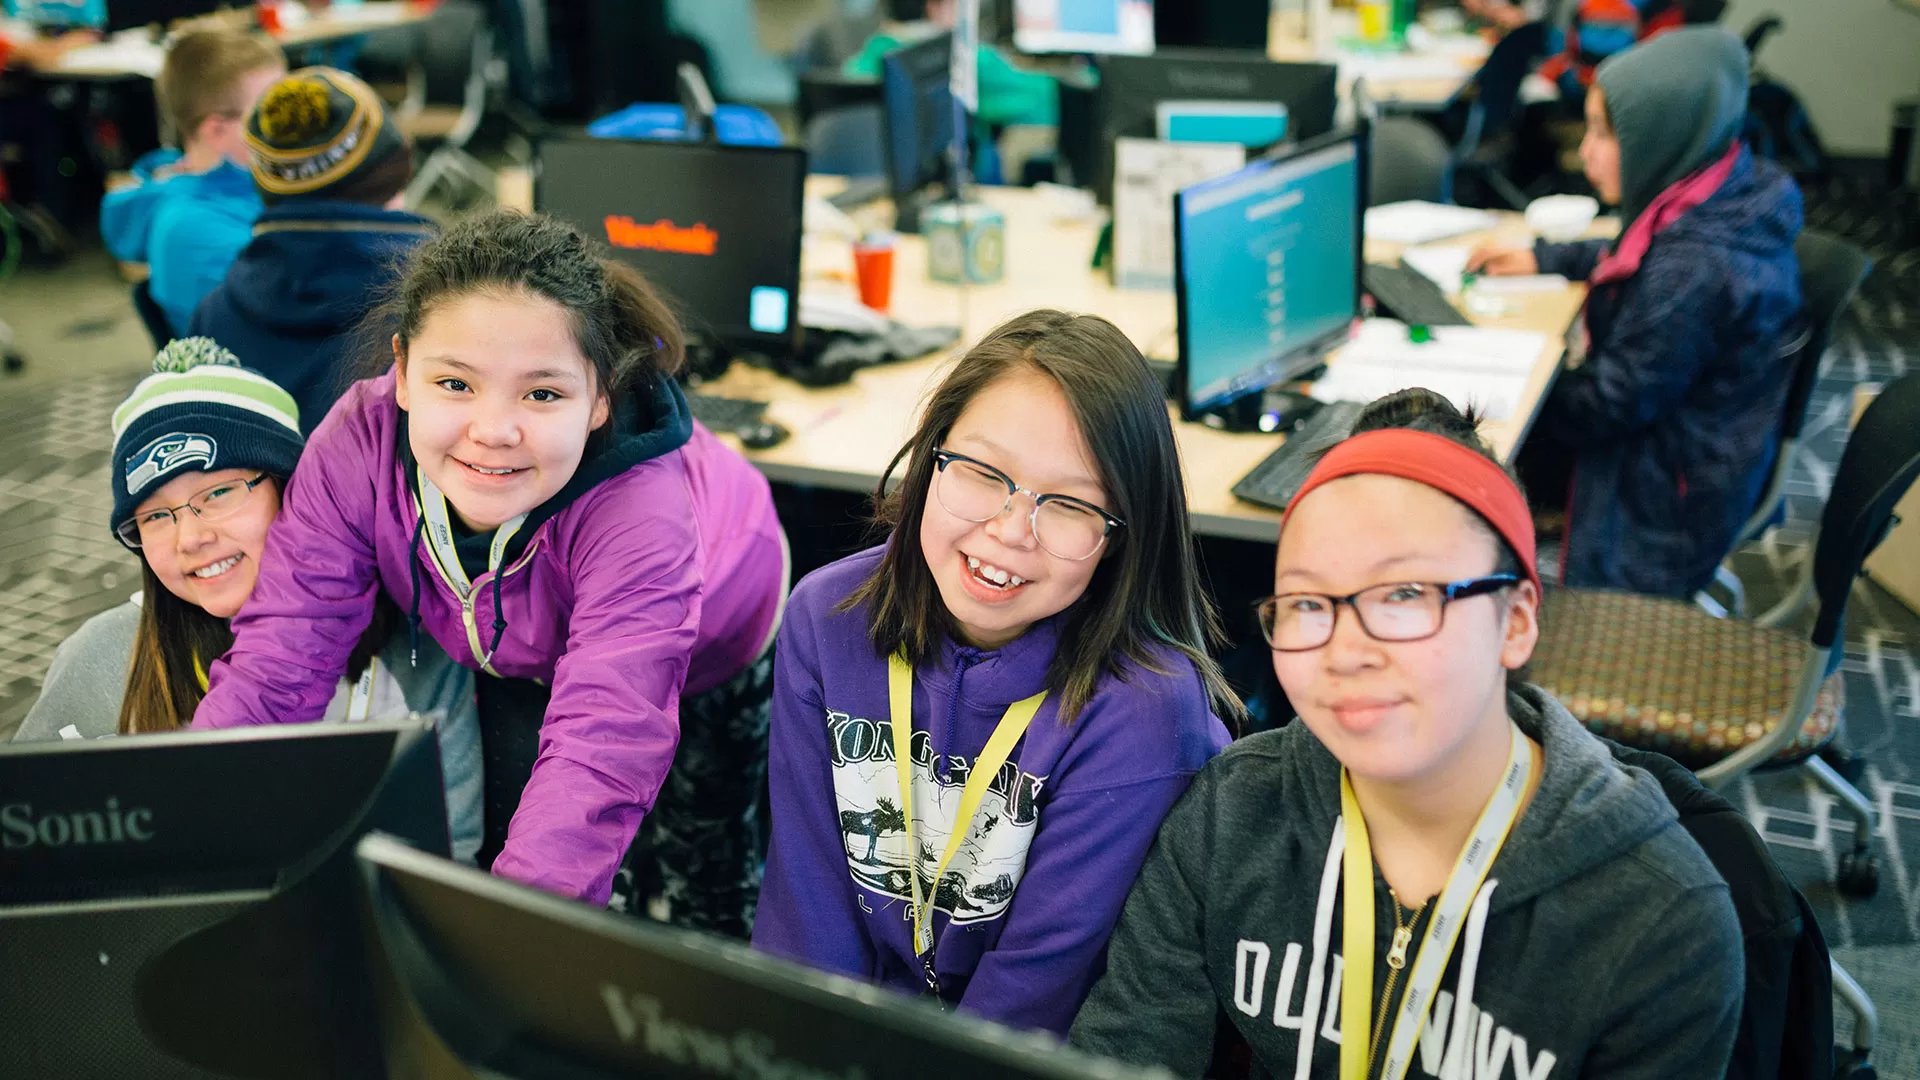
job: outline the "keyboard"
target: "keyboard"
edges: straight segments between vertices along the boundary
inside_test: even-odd
[[[732,432],[759,423],[769,402],[696,393],[688,393],[687,398],[692,415],[712,432]]]
[[[1438,285],[1425,275],[1408,267],[1368,263],[1364,271],[1364,290],[1374,298],[1376,313],[1398,319],[1408,325],[1449,326],[1469,325],[1469,320],[1450,303]]]
[[[1307,477],[1322,452],[1347,437],[1364,406],[1360,402],[1339,401],[1326,404],[1306,419],[1288,436],[1282,445],[1257,465],[1233,487],[1232,492],[1239,499],[1283,511]]]

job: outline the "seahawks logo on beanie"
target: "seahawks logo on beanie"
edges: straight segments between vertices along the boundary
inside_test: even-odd
[[[194,464],[209,468],[217,458],[218,444],[212,436],[195,433],[169,433],[154,440],[128,460],[126,475],[126,488],[130,493],[139,491],[160,477],[175,470]]]

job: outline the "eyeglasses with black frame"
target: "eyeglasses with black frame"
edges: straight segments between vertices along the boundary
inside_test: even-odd
[[[1508,572],[1447,583],[1407,582],[1376,585],[1345,596],[1310,593],[1289,593],[1271,596],[1254,605],[1263,636],[1275,652],[1303,652],[1321,648],[1332,639],[1339,605],[1352,608],[1364,633],[1378,641],[1392,643],[1415,642],[1435,636],[1442,628],[1446,608],[1452,601],[1490,594],[1517,584],[1523,579]]]
[[[1025,493],[1034,501],[1028,524],[1039,546],[1053,556],[1069,561],[1083,561],[1098,553],[1115,529],[1125,527],[1125,522],[1096,505],[1068,495],[1038,493],[1021,486],[996,467],[938,447],[933,452],[935,468],[934,495],[944,509],[960,519],[977,523],[993,520],[1010,509],[1015,493]]]
[[[180,511],[190,510],[203,521],[215,521],[230,516],[245,505],[253,489],[271,474],[261,473],[248,480],[228,480],[204,489],[179,506],[156,508],[123,520],[115,526],[115,534],[130,548],[140,549],[146,539],[158,540],[165,530],[175,526]]]

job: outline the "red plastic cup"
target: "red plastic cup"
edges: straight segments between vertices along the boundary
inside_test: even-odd
[[[854,244],[853,251],[860,301],[864,305],[876,311],[885,312],[889,310],[894,261],[894,241],[891,235],[873,234]]]

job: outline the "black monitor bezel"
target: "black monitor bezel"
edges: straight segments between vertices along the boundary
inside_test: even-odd
[[[881,58],[880,89],[881,93],[882,143],[889,193],[897,205],[921,189],[934,186],[949,178],[943,174],[948,162],[943,154],[940,168],[935,168],[930,176],[921,176],[923,160],[913,162],[914,175],[903,182],[903,163],[898,160],[894,126],[895,109],[888,90],[896,81],[889,77],[890,71],[905,64],[903,55],[915,51],[943,54],[946,58],[947,83],[951,84],[952,31],[943,31],[929,37],[891,50]],[[965,130],[957,104],[950,102],[957,135]],[[906,81],[918,83],[909,73]]]
[[[784,156],[800,159],[791,196],[792,232],[783,238],[793,253],[791,276],[788,282],[791,305],[787,331],[773,335],[746,327],[720,327],[704,320],[692,321],[700,314],[687,310],[688,304],[673,291],[671,281],[648,281],[669,298],[684,330],[694,335],[710,334],[729,347],[784,350],[791,356],[799,356],[804,335],[800,311],[801,262],[804,233],[805,185],[808,173],[806,148],[788,145],[774,146],[632,138],[610,138],[557,132],[538,139],[533,157],[533,207],[536,212],[547,213],[545,164],[547,146],[559,144],[599,148],[637,143],[650,149],[667,148],[667,153],[718,153],[742,158]],[[599,234],[563,217],[616,259],[622,258]]]
[[[1183,201],[1189,189],[1175,192],[1173,210],[1177,358],[1171,390],[1182,420],[1191,422],[1234,401],[1301,374],[1318,364],[1318,355],[1346,337],[1351,323],[1302,341],[1269,359],[1281,375],[1264,386],[1249,387],[1201,406],[1192,401],[1189,368],[1192,329],[1183,257],[1186,238],[1183,226]],[[1248,164],[1271,168],[1351,142],[1355,149],[1354,315],[1359,316],[1365,269],[1364,223],[1369,166],[1367,125],[1363,123],[1269,153]],[[1313,363],[1304,363],[1301,358],[1313,358]]]
[[[1093,173],[1091,186],[1099,202],[1111,206],[1114,168],[1114,139],[1129,133],[1119,130],[1113,107],[1113,89],[1116,73],[1123,81],[1133,77],[1128,70],[1145,71],[1161,65],[1222,65],[1257,73],[1282,69],[1311,79],[1316,107],[1327,116],[1327,130],[1298,135],[1309,120],[1289,101],[1289,136],[1283,147],[1311,142],[1337,132],[1338,96],[1338,66],[1308,61],[1275,61],[1258,51],[1221,49],[1160,48],[1150,55],[1109,54],[1093,58],[1098,80],[1092,109]],[[1154,102],[1191,99],[1263,101],[1271,98],[1208,92],[1179,96],[1155,93]]]
[[[383,984],[392,996],[382,999],[390,1055],[419,1048],[419,1032],[396,1030],[394,1010],[405,1011],[404,1024],[424,1025],[442,1045],[431,1052],[486,1056],[487,1065],[511,1075],[519,1065],[543,1075],[592,1076],[632,1075],[592,1064],[545,1040],[540,1031],[524,1030],[508,1006],[458,987],[457,960],[438,955],[402,891],[406,879],[551,922],[566,930],[639,949],[746,987],[776,993],[859,1024],[938,1046],[957,1047],[1028,1076],[1065,1080],[1146,1080],[1154,1073],[1072,1051],[1048,1035],[1010,1029],[955,1015],[933,1003],[748,949],[740,943],[598,910],[426,854],[376,833],[361,840],[357,850],[369,947],[383,957],[391,978]],[[923,1067],[930,1076],[955,1076],[955,1066],[929,1062]]]

